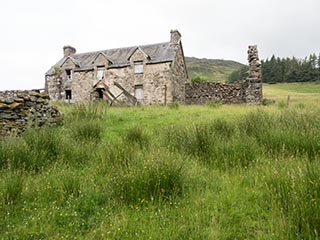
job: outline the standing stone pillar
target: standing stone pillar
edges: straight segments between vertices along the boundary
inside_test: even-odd
[[[259,104],[262,103],[262,80],[261,65],[258,54],[257,45],[250,45],[248,48],[248,58],[249,66],[248,77],[246,78],[245,85],[245,99],[247,103],[255,104]]]

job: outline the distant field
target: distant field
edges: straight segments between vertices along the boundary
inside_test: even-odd
[[[287,97],[290,96],[290,101],[294,104],[303,104],[308,106],[311,108],[319,106],[320,102],[320,84],[310,83],[289,83],[287,84],[263,84],[263,90],[264,98],[268,98],[273,99],[277,101],[287,101]]]
[[[264,93],[266,97],[281,97],[290,95],[292,96],[311,97],[316,96],[314,97],[320,96],[320,84],[310,83],[290,83],[288,84],[264,84],[263,87],[263,93]]]
[[[200,106],[187,106],[172,104],[167,106],[109,107],[102,103],[83,105],[57,104],[65,114],[63,125],[53,128],[30,129],[20,138],[12,137],[0,140],[0,239],[162,239],[220,239],[224,240],[239,239],[319,239],[320,235],[320,102],[319,84],[282,84],[278,85],[264,85],[264,97],[275,99],[276,103],[265,106],[247,105],[222,105],[212,103]],[[287,110],[285,102],[288,94],[292,99]]]

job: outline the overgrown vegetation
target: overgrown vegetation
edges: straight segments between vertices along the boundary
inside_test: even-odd
[[[305,98],[293,98],[289,108],[278,106],[287,95],[283,95],[266,94],[268,98],[275,99],[277,104],[264,106],[222,105],[209,104],[202,106],[191,106],[165,107],[157,106],[129,108],[109,108],[101,103],[86,105],[59,105],[65,114],[64,125],[52,128],[29,129],[21,138],[8,138],[0,140],[0,239],[43,239],[47,238],[68,239],[263,239],[319,239],[320,223],[320,175],[319,171],[320,139],[320,113],[318,93],[308,92]],[[285,91],[290,91],[293,87],[289,85]],[[301,85],[298,89],[307,89]]]

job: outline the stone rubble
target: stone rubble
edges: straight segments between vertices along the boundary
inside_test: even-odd
[[[48,94],[42,93],[35,91],[4,91],[0,93],[0,137],[7,136],[12,134],[16,134],[18,135],[24,132],[28,125],[35,126],[41,126],[45,124],[49,124],[51,126],[56,125],[60,122],[62,117],[56,106],[48,106],[49,98]]]

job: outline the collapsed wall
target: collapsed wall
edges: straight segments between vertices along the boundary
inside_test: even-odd
[[[208,82],[202,83],[187,83],[185,90],[185,104],[203,104],[209,101],[214,101],[223,103],[238,104],[244,103],[255,104],[260,104],[262,101],[262,81],[261,66],[258,55],[257,46],[253,45],[248,47],[248,57],[249,67],[248,76],[245,80],[237,82],[233,84],[217,83]]]
[[[185,104],[204,104],[209,101],[214,101],[224,103],[236,104],[237,103],[244,103],[245,90],[244,87],[245,87],[243,83],[239,82],[235,84],[229,84],[209,82],[202,83],[187,83],[185,89],[186,93]]]
[[[25,131],[25,130],[29,124],[32,126],[41,126],[45,124],[54,125],[58,124],[61,119],[61,115],[57,108],[53,106],[48,106],[49,100],[49,95],[35,91],[4,91],[0,93],[0,136],[7,136],[11,134],[20,134]]]

